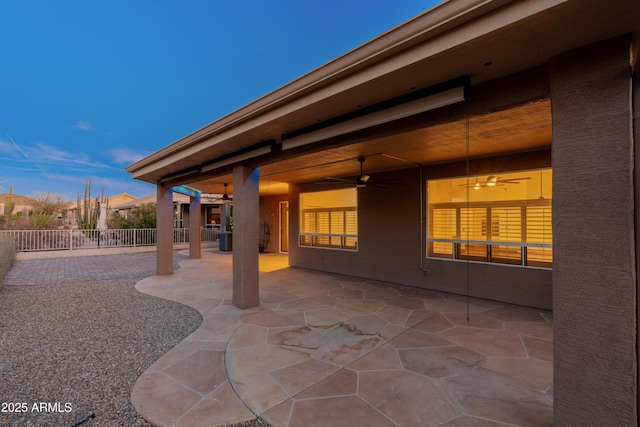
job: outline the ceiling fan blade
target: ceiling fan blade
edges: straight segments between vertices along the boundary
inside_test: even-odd
[[[314,182],[314,184],[319,185],[340,185],[340,182],[331,180],[327,180],[329,181],[318,181]]]
[[[519,181],[525,180],[529,180],[532,178],[530,177],[524,177],[520,178],[516,178],[504,179],[500,179],[499,178],[498,183],[513,183],[517,184],[521,182]]]
[[[355,183],[355,181],[347,179],[338,178],[332,177],[327,177],[326,179],[328,180],[344,182]]]

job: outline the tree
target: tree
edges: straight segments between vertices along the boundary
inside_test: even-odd
[[[36,215],[45,215],[53,218],[58,216],[58,215],[66,210],[70,202],[64,195],[52,194],[49,192],[44,193],[37,193],[33,197],[34,201],[33,206],[33,213]]]
[[[129,213],[128,219],[116,212],[109,220],[109,228],[116,229],[139,229],[156,228],[156,206],[152,203],[145,203],[135,208]]]
[[[108,218],[108,228],[111,229],[127,229],[131,228],[128,220],[123,216],[119,213],[117,212]]]
[[[156,228],[156,206],[152,203],[145,203],[132,210],[129,220],[133,226],[132,228]]]

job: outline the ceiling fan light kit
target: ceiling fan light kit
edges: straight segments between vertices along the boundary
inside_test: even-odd
[[[502,179],[500,176],[490,175],[484,180],[479,180],[477,176],[475,179],[475,183],[460,184],[459,186],[466,187],[471,187],[475,190],[479,190],[480,188],[489,187],[503,186],[507,184],[518,184],[524,180],[530,180],[532,177],[522,177]]]
[[[339,182],[345,182],[350,183],[357,188],[364,188],[371,185],[384,188],[396,185],[403,185],[405,184],[403,180],[391,182],[380,182],[374,179],[371,183],[371,175],[364,174],[363,169],[363,164],[366,158],[365,156],[360,156],[355,159],[360,163],[360,173],[356,179],[349,179],[334,177],[326,177],[326,181],[315,182],[315,184],[335,184]],[[393,156],[377,153],[369,156],[383,155],[383,156],[399,160],[409,163],[412,163]],[[354,160],[353,158],[347,160],[349,161]]]

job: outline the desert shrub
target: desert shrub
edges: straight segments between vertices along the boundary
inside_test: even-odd
[[[125,229],[132,228],[128,220],[123,216],[117,212],[111,215],[107,221],[108,227],[110,229]]]
[[[32,215],[15,215],[12,217],[0,217],[0,230],[54,230],[60,228],[62,224],[61,220],[42,214],[36,214]]]
[[[15,244],[12,238],[8,236],[0,236],[0,289],[2,289],[5,277],[9,270],[13,265],[15,261]]]
[[[40,215],[34,215],[29,217],[29,221],[30,227],[27,229],[36,229],[34,230],[43,229],[52,229],[52,225],[54,221],[52,220],[50,216],[46,215],[38,214]]]
[[[130,221],[133,227],[131,228],[138,228],[142,229],[151,228],[156,228],[156,206],[151,203],[145,203],[132,210],[130,217]]]
[[[118,213],[113,214],[108,221],[109,228],[114,229],[147,229],[156,228],[156,206],[151,203],[145,203],[135,208],[129,213],[129,218],[124,217]]]

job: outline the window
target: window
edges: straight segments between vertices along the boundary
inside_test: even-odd
[[[357,197],[356,188],[306,193],[300,193],[300,227],[299,242],[300,246],[326,248],[345,250],[357,250]]]
[[[540,169],[532,171],[435,180],[428,181],[428,227],[427,234],[428,256],[432,258],[442,258],[548,268],[552,267],[551,169]]]

